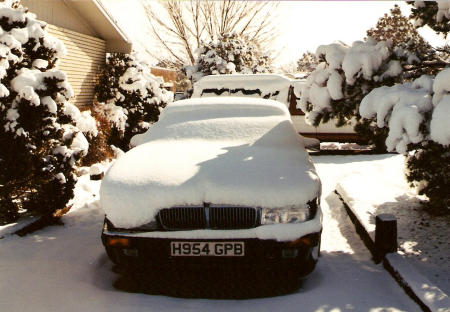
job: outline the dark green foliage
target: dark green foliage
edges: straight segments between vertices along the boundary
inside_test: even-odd
[[[0,219],[12,220],[16,218],[20,209],[25,209],[34,214],[53,214],[56,210],[64,208],[73,196],[73,191],[76,180],[74,173],[74,166],[81,156],[81,151],[73,151],[69,149],[76,132],[64,133],[63,125],[71,123],[71,118],[64,115],[64,104],[70,94],[66,87],[65,75],[61,72],[56,70],[46,73],[48,69],[53,68],[57,60],[58,51],[47,46],[42,37],[37,39],[31,38],[19,48],[3,43],[10,48],[10,54],[17,56],[9,59],[9,66],[6,70],[6,74],[1,80],[1,84],[10,92],[0,97]],[[40,99],[37,103],[24,94],[15,92],[11,86],[11,81],[21,73],[26,72],[36,76],[45,75],[37,88],[28,90],[32,94]],[[23,22],[12,22],[5,16],[0,17],[0,24],[4,32],[17,28],[27,28],[30,22],[37,23],[30,14]],[[33,63],[37,59],[45,60],[49,63],[47,69],[43,68],[39,71],[29,71]],[[50,97],[56,105],[56,110],[42,102],[43,97]],[[19,7],[20,2],[16,1],[11,8],[25,14],[26,10]],[[56,148],[62,149],[62,153],[55,153]],[[42,28],[45,23],[37,22]],[[39,47],[35,46],[39,41]]]
[[[367,35],[379,41],[386,40],[391,40],[393,44],[393,50],[395,53],[394,59],[398,60],[402,63],[403,71],[402,78],[406,81],[411,81],[425,74],[430,75],[436,75],[440,70],[434,66],[429,66],[429,62],[438,60],[439,56],[434,48],[417,32],[410,19],[403,15],[397,4],[390,11],[390,15],[386,14],[378,21],[376,27],[368,30]],[[407,62],[410,56],[418,57],[416,61]]]
[[[407,179],[411,184],[411,187],[419,186],[420,194],[426,195],[429,199],[427,206],[432,213],[450,213],[450,146],[444,146],[431,140],[426,140],[419,144],[410,144],[408,148],[411,154],[407,156],[407,161],[406,165],[408,170]],[[437,17],[439,9],[437,1],[423,1],[419,7],[412,7],[411,12],[410,19],[415,20],[417,28],[427,25],[437,33],[446,36],[450,30],[450,20],[441,15],[442,19],[438,22]],[[435,75],[441,70],[448,67],[448,58],[450,54],[448,47],[436,49],[435,53],[429,53],[430,56],[425,63],[425,70],[420,68],[416,71]],[[428,129],[427,122],[421,125],[421,132],[428,135]],[[424,115],[425,120],[429,121],[431,117],[430,113]],[[407,3],[414,6],[414,1],[407,1]]]
[[[115,102],[115,105],[125,108],[128,110],[125,132],[120,130],[116,127],[112,126],[112,131],[110,143],[120,148],[125,151],[129,150],[130,139],[135,135],[145,132],[147,129],[141,126],[141,122],[146,122],[153,123],[158,121],[160,113],[158,105],[146,102],[143,101],[143,97],[139,91],[126,91],[119,87],[119,91],[124,97],[124,98]],[[150,95],[152,98],[154,95]]]
[[[128,68],[131,66],[128,64],[134,60],[129,55],[121,53],[112,53],[108,56],[105,67],[100,74],[98,79],[98,83],[95,88],[97,101],[105,104],[108,100],[115,99],[117,91],[119,90],[119,78],[123,76]]]
[[[426,141],[419,145],[411,146],[413,153],[407,156],[407,167],[409,171],[407,174],[407,179],[414,188],[419,181],[423,186],[419,188],[421,195],[426,195],[429,199],[428,208],[435,213],[450,213],[450,146],[444,146],[432,141]]]
[[[363,119],[361,118],[354,128],[355,132],[362,138],[368,138],[370,143],[374,145],[374,149],[376,152],[383,153],[387,152],[386,145],[385,141],[388,136],[389,128],[387,127],[379,128],[376,124],[375,118],[369,119]]]
[[[445,37],[450,30],[450,20],[443,16],[441,21],[439,22],[435,19],[439,9],[436,1],[423,1],[423,6],[418,8],[412,7],[411,12],[410,19],[417,20],[422,20],[418,27],[422,26],[427,25],[432,29],[438,34],[442,34]],[[407,1],[407,3],[414,6],[414,1]]]
[[[160,112],[160,108],[164,108],[167,104],[164,100],[159,99],[152,87],[146,87],[146,94],[142,94],[140,90],[136,89],[131,90],[125,89],[121,86],[120,81],[130,68],[135,68],[140,75],[144,70],[149,69],[137,61],[134,56],[120,53],[112,53],[107,59],[106,65],[105,69],[101,72],[98,85],[96,86],[97,100],[99,103],[110,104],[123,108],[126,116],[126,124],[124,128],[111,121],[111,131],[108,140],[108,144],[116,146],[125,151],[128,151],[130,147],[130,141],[133,136],[147,131],[145,124],[158,121]],[[125,83],[131,85],[136,78],[130,76]],[[106,117],[108,120],[108,112],[106,111]],[[162,89],[161,85],[157,86]],[[163,93],[167,91],[162,90]]]
[[[375,146],[378,151],[386,152],[385,140],[388,134],[388,128],[379,129],[376,125],[376,117],[369,120],[363,119],[359,113],[360,101],[374,89],[384,86],[392,86],[396,84],[414,80],[424,74],[433,75],[440,71],[440,66],[447,64],[440,59],[440,54],[424,40],[406,17],[402,15],[399,7],[395,5],[391,12],[380,19],[375,27],[367,31],[366,43],[373,40],[389,42],[389,56],[384,59],[380,67],[368,78],[358,72],[354,83],[348,83],[342,67],[335,70],[343,79],[342,88],[343,98],[338,100],[331,100],[329,108],[322,109],[314,120],[314,125],[317,126],[321,123],[325,123],[333,119],[337,127],[341,127],[356,122],[354,129],[359,136]],[[401,66],[402,72],[396,76],[383,75],[395,61]],[[326,62],[325,55],[319,55],[318,62]],[[313,103],[308,103],[306,109],[313,112]]]
[[[0,210],[6,210],[6,214],[13,219],[20,208],[26,209],[30,212],[40,214],[50,214],[64,207],[73,196],[73,190],[76,181],[73,164],[82,156],[80,152],[71,155],[65,154],[54,154],[54,150],[59,146],[67,147],[71,145],[75,133],[63,139],[64,130],[55,126],[58,119],[58,114],[49,111],[48,107],[42,104],[37,106],[22,97],[17,103],[17,112],[20,117],[16,119],[18,124],[14,129],[23,129],[27,135],[18,135],[16,131],[0,131],[2,139],[0,150],[0,183],[3,197],[0,203]],[[62,81],[54,78],[45,79],[47,88],[42,91],[44,95],[61,88],[55,86],[56,83]],[[59,173],[63,174],[65,183],[54,177]],[[62,117],[63,103],[57,103],[59,113]],[[11,92],[12,97],[17,93]],[[11,209],[12,205],[16,208]]]
[[[357,134],[369,144],[373,144],[378,152],[386,152],[385,141],[388,133],[388,129],[380,129],[374,124],[374,120],[367,120],[362,118],[359,113],[359,105],[363,98],[374,89],[383,86],[390,86],[403,81],[402,77],[386,77],[382,80],[371,79],[367,80],[362,76],[357,78],[354,84],[350,85],[346,81],[344,72],[340,67],[337,71],[341,76],[343,80],[342,86],[343,98],[339,100],[333,100],[332,98],[330,103],[331,109],[322,110],[317,116],[313,125],[317,127],[321,123],[326,123],[333,119],[336,127],[342,127],[350,124],[352,120],[356,121],[354,129]],[[380,77],[387,69],[388,63],[392,60],[396,60],[395,54],[391,54],[391,56],[384,61],[377,71],[373,73],[372,77]],[[313,111],[312,103],[306,106],[308,111]],[[320,55],[319,60],[325,62],[325,57]]]
[[[416,42],[418,46],[423,46],[428,45],[420,34],[416,30],[411,22],[407,17],[403,15],[398,5],[394,5],[394,8],[390,10],[390,16],[386,13],[383,17],[379,19],[375,28],[371,28],[365,33],[369,36],[379,41],[391,40],[393,42],[393,46],[397,46],[403,43],[407,42],[412,41]]]
[[[424,74],[432,75],[437,73],[434,68],[422,64],[427,61],[432,61],[436,59],[435,51],[414,28],[409,19],[403,16],[399,7],[396,5],[390,11],[390,15],[386,14],[380,19],[375,27],[367,31],[367,35],[379,41],[384,40],[392,40],[392,54],[374,76],[378,76],[387,69],[386,65],[390,61],[398,61],[402,65],[403,73],[396,77],[386,77],[381,81],[377,81],[363,82],[362,89],[364,89],[364,93],[362,97],[358,97],[358,102],[373,89],[385,86],[391,86],[418,78]],[[385,152],[386,148],[385,141],[388,135],[389,129],[386,127],[380,129],[375,125],[376,117],[369,120],[362,119],[357,113],[356,115],[357,123],[354,130],[362,137],[368,138],[370,143],[375,145],[376,149],[381,152]],[[410,61],[411,56],[417,57],[418,61]]]

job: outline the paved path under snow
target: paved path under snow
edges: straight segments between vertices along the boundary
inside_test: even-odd
[[[315,156],[313,160],[323,183],[322,208],[324,212],[324,228],[322,244],[322,255],[315,271],[301,281],[297,288],[280,296],[256,299],[251,287],[259,286],[250,284],[230,289],[223,289],[224,293],[241,289],[249,294],[248,300],[218,300],[175,298],[160,292],[153,294],[119,291],[121,278],[114,272],[112,263],[107,259],[100,240],[103,215],[97,197],[91,197],[98,191],[99,183],[82,178],[77,188],[78,201],[75,208],[64,219],[65,227],[50,227],[23,238],[10,236],[0,240],[0,293],[1,311],[13,311],[322,311],[421,311],[418,307],[403,291],[381,265],[374,264],[369,253],[357,235],[333,189],[340,178],[351,172],[360,172],[366,161],[377,161],[387,156]],[[195,285],[207,292],[209,285]],[[173,288],[181,284],[190,282],[174,281]]]

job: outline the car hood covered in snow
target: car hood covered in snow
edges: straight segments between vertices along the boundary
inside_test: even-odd
[[[108,218],[116,227],[127,228],[137,227],[152,221],[160,209],[180,205],[200,205],[204,203],[241,205],[257,207],[283,207],[303,204],[315,198],[320,191],[320,182],[309,156],[304,147],[303,138],[296,133],[290,120],[289,112],[284,105],[275,101],[243,98],[223,99],[218,97],[181,101],[171,104],[162,112],[160,121],[156,123],[144,134],[136,137],[133,141],[137,146],[118,159],[106,174],[100,191],[102,207]]]

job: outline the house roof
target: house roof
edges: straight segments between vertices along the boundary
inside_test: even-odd
[[[82,20],[83,20],[88,28],[98,37],[106,41],[106,52],[110,53],[114,52],[131,53],[132,49],[132,42],[120,28],[112,17],[101,3],[99,0],[63,0],[66,5],[71,8],[74,13]]]

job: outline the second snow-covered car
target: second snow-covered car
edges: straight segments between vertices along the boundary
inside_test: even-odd
[[[277,271],[286,278],[302,276],[312,271],[318,259],[322,224],[322,213],[320,207],[321,183],[314,166],[305,148],[305,139],[297,133],[292,124],[288,110],[284,104],[271,100],[244,98],[203,98],[180,101],[170,104],[162,112],[159,120],[145,133],[132,139],[136,146],[116,161],[106,174],[100,192],[102,206],[106,216],[102,239],[108,255],[113,262],[126,267],[165,269],[169,270],[187,266],[192,267],[253,271],[259,275],[268,270]]]

